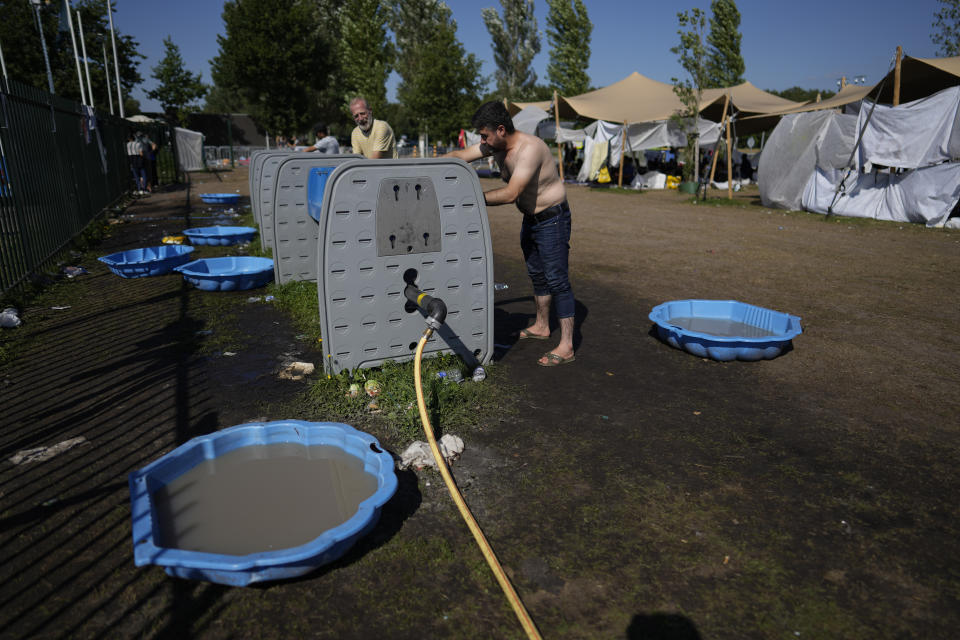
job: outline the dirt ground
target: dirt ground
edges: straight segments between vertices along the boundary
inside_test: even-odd
[[[960,451],[960,304],[960,232],[763,209],[754,190],[737,194],[737,205],[694,204],[675,192],[625,193],[570,186],[572,282],[577,299],[577,361],[551,370],[535,365],[550,343],[516,340],[516,331],[529,322],[534,307],[519,251],[519,219],[514,207],[489,208],[497,280],[510,286],[497,294],[495,340],[509,411],[478,416],[453,471],[466,498],[545,638],[884,638],[951,637],[960,622],[960,520],[956,513]],[[275,308],[259,303],[220,307],[217,297],[187,288],[177,275],[124,281],[88,259],[89,275],[57,283],[25,313],[15,360],[0,370],[0,636],[23,638],[189,637],[220,638],[519,638],[523,634],[435,472],[405,470],[378,527],[341,560],[299,580],[248,588],[232,588],[168,578],[159,567],[133,567],[126,475],[194,436],[254,419],[324,418],[286,413],[309,383],[277,380],[274,370],[285,357],[320,358]],[[659,302],[688,298],[735,299],[801,316],[804,329],[789,352],[771,361],[717,363],[671,348],[653,337],[647,313]],[[160,237],[205,220],[197,191],[247,191],[245,169],[219,176],[193,175],[191,185],[137,201],[94,255],[157,243]],[[44,462],[15,465],[7,460],[19,451],[82,436],[87,442]],[[394,452],[408,443],[384,442]]]

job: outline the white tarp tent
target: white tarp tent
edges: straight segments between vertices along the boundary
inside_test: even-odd
[[[953,87],[924,98],[895,107],[877,105],[865,100],[857,115],[844,115],[825,111],[785,116],[771,136],[761,156],[759,175],[761,198],[764,205],[806,209],[815,212],[907,222],[921,222],[929,226],[943,226],[960,197],[960,163],[950,161],[960,156],[960,88]],[[861,130],[863,139],[857,148],[857,135]],[[907,170],[903,172],[890,172],[886,167]]]
[[[544,120],[549,119],[549,114],[543,109],[535,105],[531,105],[525,107],[511,118],[516,129],[531,135],[537,135],[538,125]]]
[[[182,128],[175,127],[175,139],[177,155],[177,161],[181,170],[188,171],[196,171],[205,169],[203,149],[203,145],[204,135],[198,132]]]

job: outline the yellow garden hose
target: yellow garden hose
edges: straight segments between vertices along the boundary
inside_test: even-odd
[[[452,497],[515,613],[528,638],[539,640],[541,637],[535,625],[509,580],[488,542],[465,502],[450,473],[445,460],[438,447],[427,413],[422,389],[421,368],[422,354],[427,341],[433,332],[433,328],[428,328],[419,341],[415,355],[414,375],[419,413],[428,442],[440,472]]]

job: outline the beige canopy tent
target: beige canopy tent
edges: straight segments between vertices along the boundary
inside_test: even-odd
[[[536,107],[546,112],[552,108],[553,104],[553,100],[547,100],[545,101],[523,102],[511,102],[509,100],[506,104],[508,111],[511,117],[514,116],[525,108],[530,107]]]

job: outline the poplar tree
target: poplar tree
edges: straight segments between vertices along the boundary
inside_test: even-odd
[[[933,43],[939,45],[938,54],[942,56],[949,57],[960,55],[960,0],[939,0],[940,10],[934,13],[934,21],[931,26],[936,30],[930,35]]]
[[[354,0],[339,11],[339,22],[340,32],[337,56],[339,61],[341,94],[344,109],[348,108],[349,100],[359,95],[365,97],[375,116],[381,116],[387,103],[386,82],[391,71],[394,52],[387,36],[387,26],[390,16],[389,11],[382,0]]]
[[[486,27],[492,39],[492,47],[497,68],[495,75],[498,90],[504,97],[517,98],[532,90],[538,77],[532,68],[532,61],[541,48],[540,39],[535,16],[533,0],[500,0],[503,11],[502,18],[494,8],[485,8],[480,11]]]
[[[687,144],[684,150],[684,159],[683,176],[685,181],[698,180],[699,170],[697,154],[698,136],[697,121],[702,103],[702,93],[707,81],[706,48],[704,34],[706,19],[704,12],[697,7],[677,14],[680,40],[679,46],[671,48],[671,52],[678,55],[678,61],[689,77],[682,79],[672,78],[673,90],[685,107],[672,117],[684,130],[687,140]]]
[[[547,37],[551,47],[547,72],[549,80],[561,95],[570,96],[582,94],[589,90],[590,80],[587,72],[590,56],[590,40],[593,27],[582,0],[546,0],[549,8],[547,19]]]
[[[733,0],[713,0],[711,4],[710,32],[707,39],[708,47],[707,72],[708,76],[706,88],[722,88],[743,84],[744,78],[745,64],[741,54],[741,44],[742,36],[739,30],[741,16]]]
[[[467,126],[478,101],[481,88],[480,63],[472,53],[467,53],[456,36],[457,26],[447,5],[439,0],[394,0],[389,24],[395,36],[395,67],[401,79],[397,89],[397,97],[404,109],[404,113],[419,129],[434,138],[454,139],[460,128]]]
[[[163,42],[165,53],[158,65],[152,68],[153,76],[159,83],[157,87],[147,92],[147,97],[159,102],[164,113],[174,118],[183,126],[187,124],[187,111],[199,109],[194,102],[207,94],[208,88],[203,82],[200,74],[194,74],[184,68],[184,62],[178,47],[168,35]]]
[[[219,53],[211,62],[211,76],[219,89],[239,95],[239,103],[246,104],[252,117],[272,135],[293,135],[307,130],[309,126],[329,105],[323,99],[331,78],[336,75],[336,60],[331,41],[330,23],[321,22],[320,4],[314,0],[228,0],[222,9],[226,35],[218,35]]]

